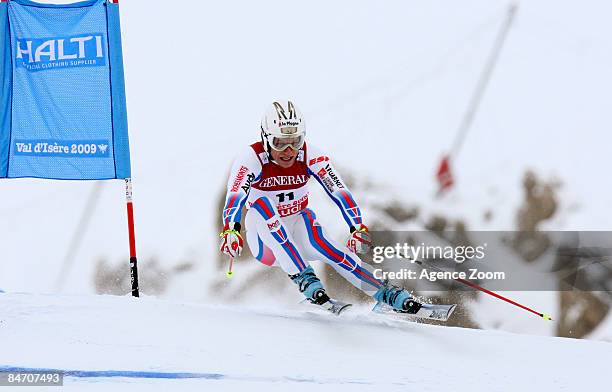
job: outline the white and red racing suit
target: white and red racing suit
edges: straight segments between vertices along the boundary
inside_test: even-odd
[[[373,276],[371,266],[361,261],[358,256],[345,246],[334,241],[317,221],[315,213],[308,207],[309,181],[312,177],[321,184],[327,194],[338,207],[349,227],[359,227],[362,223],[361,212],[351,193],[333,166],[329,158],[315,147],[304,144],[298,153],[295,163],[290,168],[284,168],[271,161],[261,141],[251,145],[240,154],[233,164],[227,186],[227,195],[223,213],[223,223],[226,228],[235,228],[240,221],[243,205],[247,208],[245,220],[246,238],[252,253],[261,262],[270,266],[280,266],[289,276],[302,272],[312,261],[323,260],[332,266],[344,277],[357,287],[371,294],[380,288],[383,283]]]

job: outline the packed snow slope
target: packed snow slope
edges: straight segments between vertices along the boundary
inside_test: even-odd
[[[519,335],[503,332],[464,329],[412,323],[358,309],[339,317],[324,313],[308,305],[296,305],[295,309],[259,309],[179,303],[146,298],[99,296],[59,296],[24,294],[0,294],[0,368],[59,369],[69,372],[64,384],[65,390],[208,390],[244,390],[357,391],[365,390],[439,391],[512,391],[601,390],[606,382],[606,367],[612,358],[612,344],[601,342]]]

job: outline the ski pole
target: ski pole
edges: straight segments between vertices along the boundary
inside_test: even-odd
[[[541,317],[546,320],[552,320],[551,316],[547,314],[538,312],[530,308],[489,290],[474,283],[464,279],[458,278],[452,279],[470,287],[478,290],[497,298],[507,302],[530,312],[535,314]],[[413,259],[409,259],[421,266],[426,266],[441,272],[446,272],[445,270],[423,262],[424,261]]]
[[[230,261],[228,271],[226,273],[227,278],[232,278],[233,276],[233,265],[234,259],[231,255],[230,257]]]

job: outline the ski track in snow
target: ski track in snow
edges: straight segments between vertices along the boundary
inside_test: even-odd
[[[370,313],[368,308],[358,308],[340,317],[314,311],[295,311],[283,309],[249,308],[181,303],[148,298],[100,296],[61,296],[5,293],[0,296],[0,370],[60,370],[66,373],[64,388],[68,390],[198,390],[297,390],[364,391],[373,390],[432,391],[474,391],[483,390],[506,391],[601,389],[604,384],[607,364],[612,359],[610,343],[523,335],[497,331],[476,330],[419,324]]]

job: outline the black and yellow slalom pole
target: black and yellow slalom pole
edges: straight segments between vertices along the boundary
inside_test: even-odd
[[[467,280],[459,278],[454,278],[453,280],[485,293],[521,308],[539,316],[540,317],[546,320],[552,320],[551,316],[547,314],[538,312],[530,308],[519,303],[487,289]],[[442,269],[415,259],[409,259],[420,266],[426,266],[441,272],[447,272]]]

